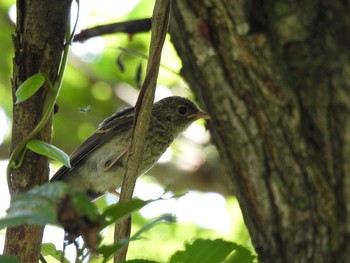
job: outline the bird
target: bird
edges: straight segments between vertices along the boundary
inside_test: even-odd
[[[50,182],[62,181],[72,188],[86,193],[90,198],[95,199],[108,192],[113,193],[118,195],[117,189],[121,187],[125,171],[128,150],[131,144],[133,130],[135,109],[134,107],[130,107],[114,114],[107,118],[98,126],[96,131],[76,148],[70,156],[70,161],[71,167],[63,166],[53,175]],[[184,131],[195,121],[199,119],[210,119],[210,115],[200,109],[190,100],[186,98],[177,96],[169,96],[154,103],[152,109],[148,133],[147,133],[138,176],[142,175],[152,168],[157,161],[178,135]]]

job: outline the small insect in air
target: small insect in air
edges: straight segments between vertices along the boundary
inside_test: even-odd
[[[91,106],[89,105],[85,107],[80,107],[79,110],[81,113],[87,113],[91,112]]]

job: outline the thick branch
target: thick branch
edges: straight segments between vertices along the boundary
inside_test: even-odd
[[[336,254],[338,262],[345,262],[349,256],[349,225],[350,206],[346,205],[346,198],[350,192],[350,181],[349,164],[350,152],[348,135],[350,124],[350,111],[349,83],[346,78],[350,59],[348,25],[349,17],[346,5],[340,1],[269,2],[253,1],[249,4],[238,1],[215,0],[199,1],[179,0],[174,3],[173,23],[170,31],[173,42],[183,62],[182,74],[213,116],[211,123],[211,133],[228,170],[248,228],[261,262],[331,262]]]
[[[69,19],[71,0],[58,1],[46,1],[41,0],[29,1],[19,0],[17,3],[17,15],[16,34],[13,39],[15,51],[14,65],[12,83],[13,101],[15,101],[15,93],[20,84],[33,74],[40,72],[45,74],[53,84],[56,79],[62,51],[64,47],[64,40]],[[14,106],[13,111],[13,124],[11,148],[11,152],[34,128],[42,116],[46,108],[46,103],[51,95],[49,86],[44,85],[35,95],[25,102]],[[42,227],[23,226],[22,227],[7,229],[4,253],[16,255],[23,262],[38,262],[40,248],[42,235]],[[11,187],[10,191],[12,196],[30,189],[35,186],[42,184],[48,180],[48,160],[44,157],[28,151],[24,160],[23,164],[19,169],[11,171]],[[51,121],[49,121],[42,131],[39,133],[37,138],[47,142],[51,142]]]

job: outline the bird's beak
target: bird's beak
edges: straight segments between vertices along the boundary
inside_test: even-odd
[[[209,114],[203,111],[199,111],[199,112],[192,114],[186,117],[189,117],[187,118],[203,119],[209,119],[211,118]]]

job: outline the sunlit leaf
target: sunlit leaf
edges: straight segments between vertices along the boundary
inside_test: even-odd
[[[143,233],[147,231],[151,228],[155,226],[155,224],[156,224],[162,221],[169,222],[176,222],[176,218],[174,215],[170,214],[164,214],[158,217],[159,218],[154,219],[146,224],[131,237],[130,240],[131,241],[137,240]]]
[[[179,251],[174,254],[171,258],[169,262],[172,263],[188,263],[199,262],[203,263],[222,262],[236,247],[234,243],[225,241],[220,239],[213,240],[197,239],[191,244],[186,244],[184,251]]]
[[[117,244],[109,245],[102,245],[99,249],[98,247],[97,253],[98,253],[103,256],[104,259],[103,262],[107,262],[112,255],[119,250],[124,246],[124,243],[115,243]]]
[[[235,243],[235,249],[233,253],[228,257],[225,262],[228,263],[237,263],[235,262],[244,263],[251,263],[255,262],[256,258],[256,256],[248,249],[240,245]]]
[[[18,88],[15,94],[17,99],[16,104],[20,103],[28,99],[35,94],[44,83],[45,81],[45,77],[44,75],[40,73],[36,73],[23,82]]]
[[[127,240],[123,240],[118,243],[111,245],[104,245],[99,248],[98,248],[97,252],[102,255],[103,255],[104,259],[103,263],[104,262],[107,262],[114,253],[121,249],[125,245],[130,242],[138,239],[143,233],[147,231],[151,228],[157,223],[161,221],[164,221],[173,222],[175,217],[169,214],[165,214],[151,221],[143,227]],[[134,262],[155,262],[153,261],[143,261],[138,260]],[[139,199],[134,199],[137,200]]]
[[[70,159],[68,155],[64,152],[58,148],[51,144],[38,140],[32,140],[25,146],[32,151],[37,153],[48,157],[58,161],[60,162],[69,168],[71,167],[70,163]]]
[[[50,256],[54,258],[58,261],[61,262],[62,257],[62,253],[64,253],[60,250],[57,250],[55,244],[49,243],[43,243],[41,247],[41,252],[43,256]],[[64,256],[64,263],[69,263],[69,259],[68,261]]]
[[[114,223],[123,218],[124,218],[129,215],[133,212],[140,209],[149,203],[153,201],[153,200],[149,201],[145,201],[138,199],[134,199],[125,202],[121,202],[114,205],[109,206],[102,214],[102,217],[105,218],[105,223],[102,225],[105,227],[110,224]]]

